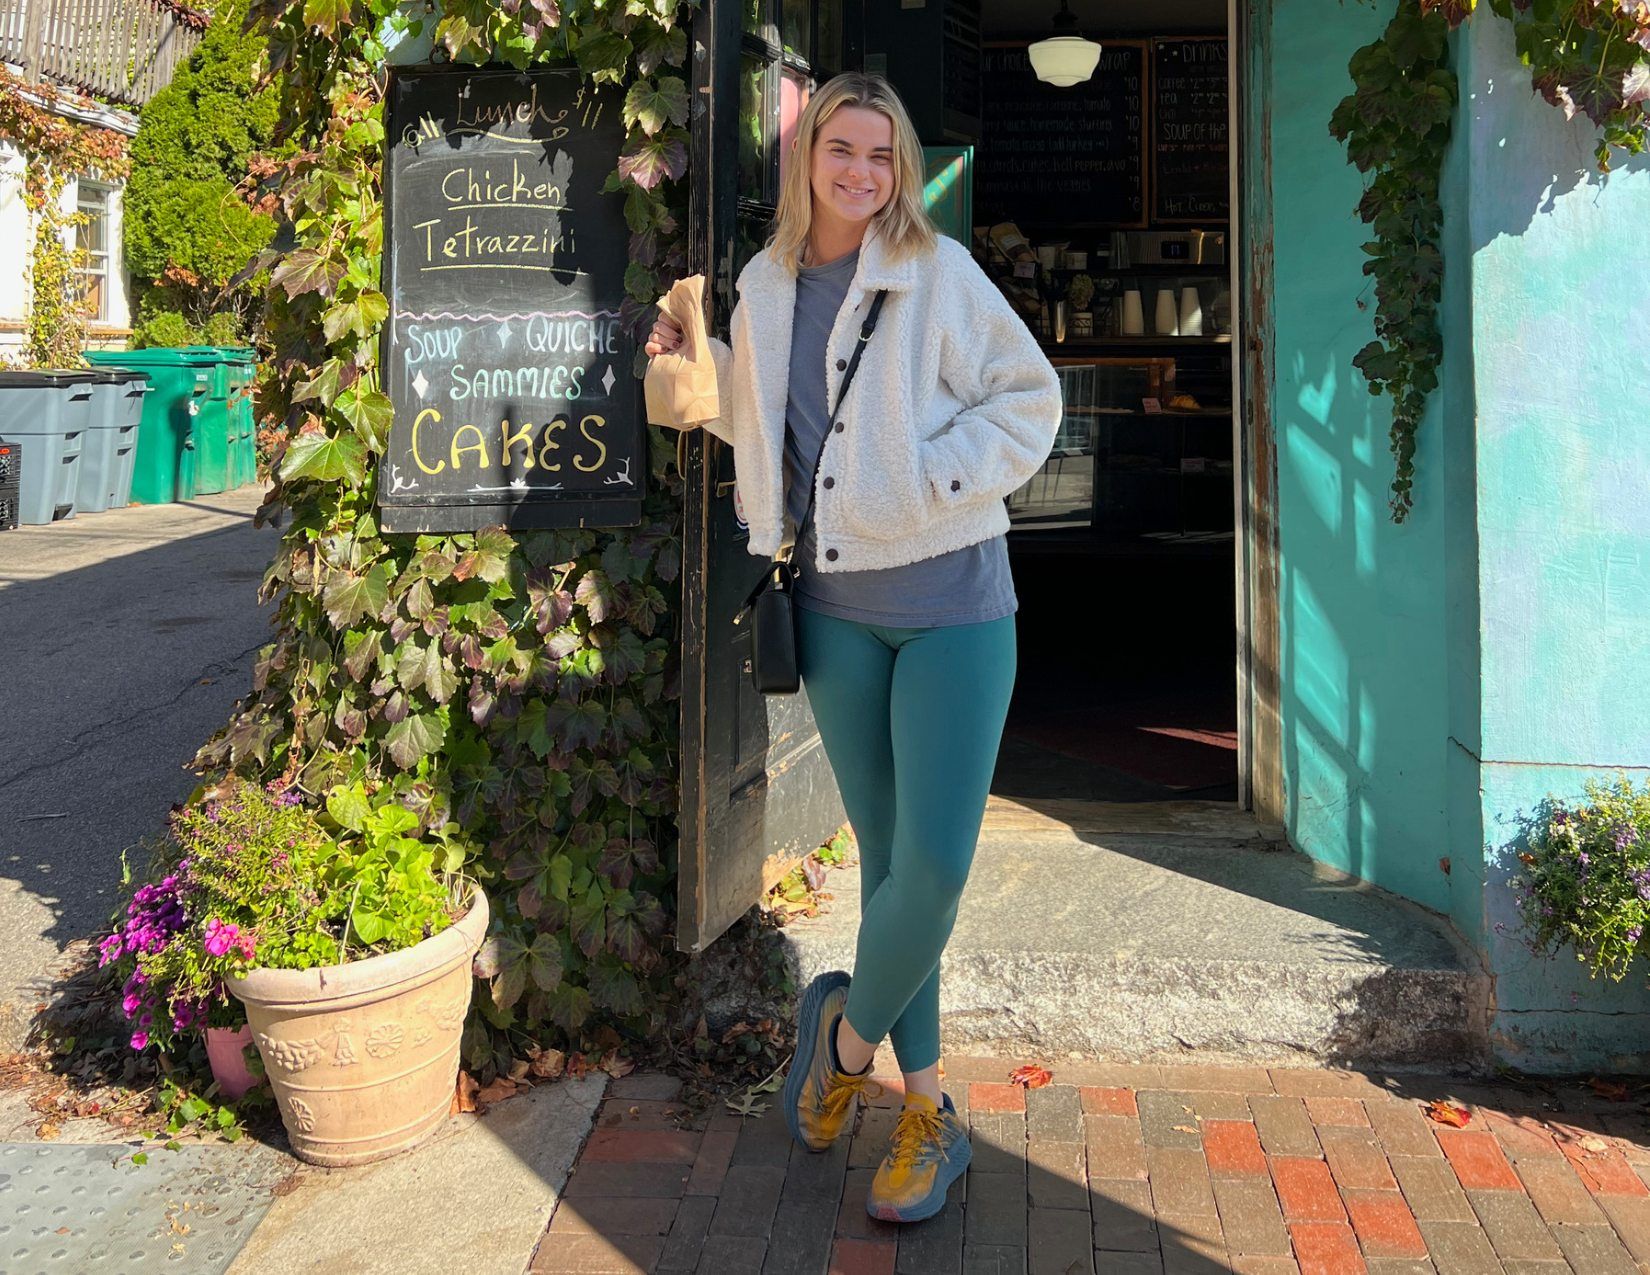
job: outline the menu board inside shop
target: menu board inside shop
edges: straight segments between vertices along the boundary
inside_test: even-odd
[[[1134,228],[1146,226],[1144,101],[1147,45],[1144,41],[1105,40],[1094,75],[1079,84],[1060,88],[1037,79],[1025,43],[986,43],[981,70],[981,138],[976,154],[975,221],[988,224],[1011,219],[1024,227],[1041,225]]]
[[[1220,222],[1229,218],[1228,41],[1223,37],[1162,37],[1153,41],[1152,181],[1154,222]]]
[[[518,527],[638,525],[647,454],[638,382],[631,371],[637,345],[619,322],[629,250],[622,195],[600,192],[625,140],[619,89],[591,86],[572,70],[454,70],[397,74],[392,82],[387,127],[385,289],[390,305],[382,360],[394,415],[379,481],[380,525],[392,532],[464,531],[499,522]]]

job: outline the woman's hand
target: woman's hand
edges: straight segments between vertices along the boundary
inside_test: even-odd
[[[681,344],[683,337],[682,330],[668,315],[661,313],[655,321],[649,339],[644,346],[644,352],[650,359],[661,354],[674,352]]]

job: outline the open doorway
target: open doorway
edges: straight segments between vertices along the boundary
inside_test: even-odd
[[[1234,375],[1234,326],[1227,0],[1069,1],[1076,33],[1102,46],[1092,73],[1068,85],[1039,79],[1028,46],[1058,32],[1055,0],[929,0],[914,6],[866,6],[865,68],[888,75],[911,110],[927,153],[930,209],[941,227],[966,242],[1040,340],[1063,379],[1066,415],[1044,469],[1009,499],[1009,547],[1019,604],[1019,671],[992,794],[1017,801],[1068,799],[1130,802],[1239,799]]]

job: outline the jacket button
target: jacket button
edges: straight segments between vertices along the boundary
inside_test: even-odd
[[[823,481],[823,487],[827,489],[834,487],[834,476],[827,476]]]
[[[835,423],[834,430],[839,433],[843,431],[844,427],[844,423],[840,421]]]
[[[839,358],[835,364],[836,370],[841,371],[846,369],[846,361]]]
[[[951,484],[951,490],[956,491],[960,490],[960,480],[953,480]]]
[[[837,560],[838,556],[838,550],[834,548],[828,548],[825,555],[828,560],[833,561]]]

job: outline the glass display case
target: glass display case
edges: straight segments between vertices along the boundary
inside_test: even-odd
[[[1184,355],[1084,356],[1050,354],[1063,386],[1064,414],[1049,457],[1042,469],[1008,498],[1012,540],[1017,544],[1054,541],[1067,547],[1182,551],[1231,544],[1233,523],[1232,415],[1221,380],[1229,385],[1229,362],[1225,353],[1191,360]]]

